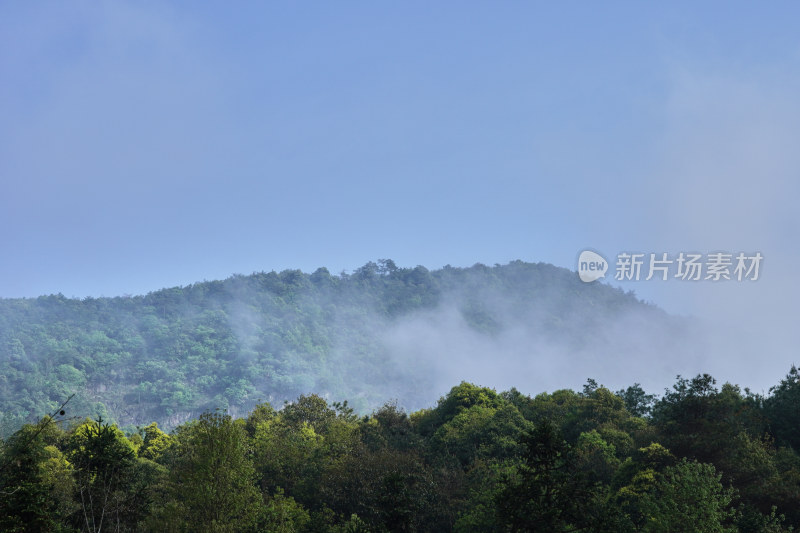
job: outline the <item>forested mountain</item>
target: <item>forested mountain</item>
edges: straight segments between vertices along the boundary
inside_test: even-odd
[[[625,359],[624,365],[672,377],[677,373],[657,365],[692,355],[674,344],[687,332],[688,324],[607,285],[581,283],[574,272],[550,265],[517,262],[489,267],[479,264],[469,268],[398,268],[391,259],[368,263],[350,274],[333,275],[324,267],[310,274],[295,270],[234,276],[222,281],[207,281],[131,297],[73,299],[60,295],[0,300],[0,407],[3,436],[54,408],[74,392],[69,410],[77,417],[102,417],[126,427],[157,421],[168,429],[209,409],[222,408],[235,415],[247,413],[259,400],[279,405],[302,394],[316,393],[331,401],[349,399],[356,412],[366,413],[392,397],[409,410],[431,405],[454,381],[509,374],[524,391],[544,387],[539,378],[565,367],[579,380],[595,375],[597,367]],[[673,358],[646,357],[652,345],[676,354]]]
[[[72,299],[60,295],[0,301],[0,389],[5,435],[0,441],[0,531],[261,531],[355,533],[376,532],[627,531],[784,532],[800,525],[800,375],[795,368],[766,396],[702,375],[677,381],[661,398],[647,393],[637,382],[615,392],[590,378],[580,392],[557,386],[528,395],[511,386],[504,392],[463,381],[435,400],[441,381],[473,372],[495,381],[505,371],[530,390],[541,373],[558,377],[559,364],[586,375],[615,364],[663,373],[664,365],[690,356],[691,325],[608,285],[581,283],[573,272],[550,265],[517,262],[491,267],[400,268],[386,259],[346,274],[332,275],[326,270],[259,273],[128,297]]]

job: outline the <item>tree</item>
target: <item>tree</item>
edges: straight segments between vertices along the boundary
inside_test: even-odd
[[[520,448],[519,442],[524,432],[531,426],[513,405],[504,401],[497,408],[477,404],[461,411],[437,430],[430,440],[432,450],[436,453],[455,456],[465,467],[478,458],[505,460],[518,455]]]
[[[142,444],[138,452],[139,457],[159,462],[166,453],[175,446],[175,439],[169,435],[160,430],[156,422],[153,422],[140,431],[143,433]]]
[[[624,389],[620,390],[616,393],[623,401],[628,412],[632,415],[638,417],[642,417],[647,416],[650,412],[652,407],[656,400],[656,396],[652,394],[647,394],[638,382]]]
[[[126,511],[130,494],[127,490],[128,478],[135,466],[135,452],[133,446],[116,426],[103,422],[102,417],[95,420],[88,420],[76,428],[70,437],[68,458],[76,470],[77,497],[80,508],[75,523],[88,531],[97,532],[104,531],[109,522],[119,524]]]
[[[277,489],[274,495],[269,498],[265,511],[265,518],[262,526],[268,531],[276,533],[293,533],[301,531],[311,520],[308,511],[306,510],[291,497],[286,497],[282,489]]]
[[[0,465],[4,466],[0,472],[0,530],[7,532],[47,532],[66,531],[62,527],[62,521],[72,509],[70,501],[74,487],[71,476],[71,469],[57,449],[47,445],[42,426],[51,424],[52,420],[46,416],[39,424],[25,426],[14,434],[5,444],[0,455]]]
[[[767,418],[770,429],[778,444],[789,446],[796,450],[800,450],[800,370],[793,364],[788,375],[783,379],[779,385],[770,389],[771,395],[765,399],[763,408]]]
[[[276,411],[267,401],[256,405],[247,417],[245,427],[248,434],[251,438],[254,437],[258,424],[269,421],[276,416]]]
[[[189,531],[204,532],[221,532],[248,531],[252,529],[257,519],[260,497],[254,483],[255,475],[245,430],[240,424],[236,424],[227,414],[205,412],[197,421],[181,427],[177,434],[179,451],[177,461],[171,472],[175,499],[184,507],[184,522]]]
[[[305,423],[312,427],[316,433],[324,433],[327,429],[329,425],[336,417],[336,411],[330,408],[325,400],[316,394],[313,394],[308,396],[302,395],[295,402],[287,404],[282,411],[282,419],[289,424],[298,427]]]
[[[505,487],[499,494],[496,502],[500,516],[511,531],[539,531],[558,532],[569,531],[577,527],[592,524],[592,517],[597,515],[590,486],[576,467],[575,455],[552,422],[543,421],[524,437],[525,453],[517,478],[505,479]]]
[[[749,398],[743,397],[738,387],[727,383],[719,390],[714,386],[716,382],[711,376],[704,374],[689,380],[679,377],[672,391],[668,391],[653,407],[652,420],[660,436],[660,442],[678,457],[687,457],[719,466],[736,453],[731,448],[738,443],[736,436],[743,432],[759,437],[764,424],[756,407]]]
[[[440,518],[434,514],[436,496],[433,476],[420,456],[413,452],[406,452],[386,447],[372,451],[363,446],[331,464],[325,471],[322,486],[322,494],[335,512],[348,516],[355,514],[368,525],[370,531],[406,532],[419,530],[425,524],[433,524]]]
[[[646,494],[643,507],[647,510],[647,519],[643,530],[650,533],[680,533],[688,531],[701,531],[705,533],[717,533],[732,532],[736,529],[725,524],[734,516],[734,511],[730,506],[733,495],[732,489],[725,489],[720,482],[721,476],[717,474],[713,465],[682,459],[677,465],[667,468],[655,484],[654,490]]]

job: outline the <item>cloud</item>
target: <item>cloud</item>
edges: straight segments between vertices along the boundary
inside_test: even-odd
[[[497,326],[491,331],[476,329],[465,313],[465,294],[461,292],[448,293],[437,308],[412,313],[388,324],[377,333],[390,359],[407,374],[406,381],[424,381],[428,388],[419,398],[400,398],[417,402],[415,408],[429,405],[459,382],[466,381],[503,390],[515,387],[525,393],[532,394],[566,388],[578,390],[589,377],[615,390],[639,383],[652,391],[660,392],[672,384],[677,374],[692,375],[705,371],[704,340],[691,322],[674,319],[654,308],[632,302],[620,312],[609,306],[597,307],[594,312],[586,309],[558,309],[562,304],[592,306],[589,290],[573,300],[562,284],[557,292],[522,303],[518,297],[486,287],[478,294],[467,297],[485,310]]]
[[[800,155],[795,145],[800,133],[800,78],[790,72],[800,72],[791,61],[776,68],[729,70],[681,67],[672,70],[668,95],[661,110],[661,134],[645,167],[649,172],[635,180],[627,175],[620,183],[637,185],[638,191],[625,193],[647,216],[629,221],[626,238],[649,247],[641,252],[761,252],[764,256],[760,279],[755,282],[642,282],[623,285],[668,310],[686,316],[683,329],[653,328],[645,317],[632,313],[607,322],[590,345],[577,347],[568,342],[546,338],[530,326],[538,318],[505,316],[507,328],[492,337],[471,328],[454,302],[428,312],[407,317],[388,327],[381,337],[398,364],[426,370],[439,394],[462,379],[503,389],[514,386],[531,393],[565,387],[578,387],[588,376],[615,388],[639,382],[656,394],[673,383],[676,375],[693,376],[701,372],[765,393],[799,360],[800,331],[796,324],[800,288],[795,267],[800,264],[800,249],[794,244],[800,229],[796,216],[800,187]],[[614,216],[619,222],[626,214],[618,212]]]
[[[800,288],[795,271],[800,261],[800,250],[794,243],[800,230],[796,215],[796,200],[800,195],[800,155],[795,145],[800,135],[800,78],[796,59],[789,59],[771,68],[713,69],[697,65],[673,69],[671,87],[664,111],[663,133],[642,200],[649,203],[651,216],[641,225],[640,238],[653,244],[650,251],[761,252],[764,256],[761,277],[757,282],[687,283],[666,283],[647,287],[645,291],[666,308],[704,318],[714,333],[709,334],[707,372],[761,391],[776,383],[797,359],[800,334],[796,326],[797,302],[800,298]]]

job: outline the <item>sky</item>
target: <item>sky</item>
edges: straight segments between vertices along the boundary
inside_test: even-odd
[[[800,193],[800,35],[800,4],[789,2],[558,3],[554,2],[238,3],[80,2],[3,2],[0,10],[0,297],[31,297],[58,292],[71,297],[126,295],[252,272],[289,269],[351,271],[371,260],[390,257],[400,266],[433,268],[539,260],[575,270],[579,251],[592,248],[613,262],[618,252],[761,252],[765,259],[757,282],[630,281],[621,286],[673,313],[717,319],[729,327],[754,330],[753,343],[782,354],[775,365],[784,368],[799,340],[793,330],[800,289],[792,268],[800,260],[796,203]]]

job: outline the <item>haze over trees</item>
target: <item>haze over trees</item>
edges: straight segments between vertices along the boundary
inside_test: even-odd
[[[691,325],[608,285],[581,283],[573,272],[547,264],[516,261],[503,265],[429,270],[423,267],[400,268],[390,259],[371,262],[349,274],[332,275],[325,267],[308,274],[295,270],[265,272],[156,291],[143,296],[75,299],[56,294],[32,299],[0,299],[0,435],[6,435],[54,408],[74,392],[71,409],[83,417],[102,417],[127,429],[155,421],[168,429],[217,407],[239,417],[264,400],[278,406],[303,394],[316,393],[330,401],[348,399],[357,412],[366,414],[390,398],[411,411],[431,404],[455,382],[473,379],[501,387],[517,386],[529,392],[560,386],[567,376],[576,384],[588,374],[600,378],[625,372],[641,383],[673,376],[698,350],[685,341]]]
[[[581,390],[544,386],[527,395],[511,385],[503,392],[453,377],[476,371],[488,379],[511,376],[531,390],[540,374],[558,375],[559,364],[586,375],[622,360],[634,371],[664,372],[657,355],[672,355],[664,365],[695,357],[686,344],[692,325],[607,285],[580,283],[574,273],[548,265],[517,262],[491,267],[400,268],[386,259],[347,274],[289,271],[252,274],[130,297],[71,299],[60,295],[0,301],[0,407],[3,435],[0,441],[0,531],[202,531],[365,532],[625,531],[782,532],[800,526],[800,375],[795,367],[765,395],[703,375],[678,379],[660,396],[632,380],[616,392],[589,378]],[[431,395],[451,379],[438,401]]]

